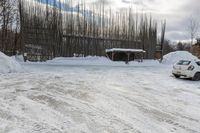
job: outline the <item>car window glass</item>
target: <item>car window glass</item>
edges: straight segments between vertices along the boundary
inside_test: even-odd
[[[196,64],[200,66],[200,61],[195,63],[198,63]]]
[[[188,65],[192,62],[190,61],[182,60],[178,62],[177,65]]]

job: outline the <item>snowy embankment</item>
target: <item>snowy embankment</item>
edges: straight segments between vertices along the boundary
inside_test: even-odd
[[[24,62],[24,58],[23,55],[15,55],[11,57],[13,59],[17,61],[18,62]]]
[[[58,57],[48,61],[44,63],[39,63],[39,64],[43,64],[48,65],[46,64],[53,65],[60,65],[79,66],[153,66],[158,67],[156,66],[161,66],[165,65],[166,66],[170,66],[180,60],[192,60],[199,59],[190,53],[186,51],[175,51],[177,52],[172,52],[166,55],[164,55],[163,60],[161,65],[158,60],[145,60],[142,62],[138,62],[138,60],[132,61],[127,64],[126,65],[124,61],[119,61],[115,62],[110,60],[109,58],[103,57],[94,56],[82,57]],[[32,63],[28,62],[31,64],[36,64],[38,63]]]
[[[62,57],[56,58],[52,60],[47,61],[46,63],[51,65],[55,64],[53,65],[68,65],[72,66],[76,65],[77,67],[77,65],[82,66],[158,66],[159,64],[159,62],[155,60],[144,60],[144,62],[132,61],[127,64],[126,65],[124,61],[118,62],[114,62],[109,59],[110,58],[102,57],[89,56],[87,57],[74,57],[70,58],[66,57]]]
[[[0,73],[7,73],[18,72],[22,72],[22,68],[20,64],[16,61],[10,57],[7,56],[1,52],[0,53]]]
[[[194,56],[190,53],[186,51],[175,51],[177,52],[172,52],[164,56],[163,59],[162,63],[165,64],[170,64],[168,65],[173,64],[179,61],[180,60],[192,60],[199,59],[195,56]]]

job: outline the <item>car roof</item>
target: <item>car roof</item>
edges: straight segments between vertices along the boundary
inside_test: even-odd
[[[200,62],[200,60],[198,59],[193,60],[196,62]]]
[[[199,62],[200,60],[198,59],[182,59],[178,61],[192,61]]]

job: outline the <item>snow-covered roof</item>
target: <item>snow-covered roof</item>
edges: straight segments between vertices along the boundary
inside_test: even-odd
[[[147,52],[141,49],[129,49],[117,48],[113,48],[111,49],[106,49],[106,53],[111,52],[142,52],[144,53]]]

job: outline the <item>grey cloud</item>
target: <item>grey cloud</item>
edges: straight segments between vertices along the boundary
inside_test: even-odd
[[[181,41],[181,40],[187,40],[188,39],[187,36],[184,31],[168,31],[168,32],[166,32],[167,40],[168,38],[171,38],[170,40],[172,40],[172,41]],[[173,39],[172,38],[173,38]]]
[[[122,0],[120,1],[127,4],[131,4],[131,1],[127,0]]]
[[[187,30],[189,19],[192,17],[196,19],[196,20],[200,22],[200,15],[199,0],[187,0],[189,1],[182,2],[182,6],[177,6],[172,13],[173,14],[159,14],[159,12],[157,13],[151,14],[159,21],[164,19],[168,20],[167,21],[166,38],[172,40],[185,40],[189,39],[189,34]],[[156,11],[152,8],[151,8],[153,4],[156,4],[156,0],[134,0],[133,4],[143,6],[145,10]],[[172,2],[171,5],[171,6],[175,6]],[[126,3],[126,0],[125,1]],[[200,31],[200,28],[199,29]]]
[[[187,32],[187,28],[189,24],[189,20],[192,18],[193,18],[197,21],[200,22],[200,17],[199,12],[200,10],[199,5],[197,0],[192,0],[187,3],[181,8],[177,9],[177,14],[173,14],[175,15],[171,17],[171,19],[166,16],[166,18],[168,21],[167,26],[167,30],[166,37],[171,40],[185,40],[189,39],[190,36],[188,30]],[[199,29],[200,31],[200,26]]]
[[[98,0],[93,3],[95,4],[101,4],[108,5],[112,4],[112,1],[110,0]]]
[[[123,3],[128,5],[129,4],[133,4],[133,6],[139,6],[143,8],[145,9],[143,10],[153,11],[152,16],[159,21],[158,22],[159,24],[161,20],[166,19],[167,21],[166,38],[172,40],[186,40],[190,37],[189,36],[187,32],[188,20],[189,22],[190,17],[192,17],[196,19],[200,22],[200,11],[199,0],[187,0],[181,1],[181,2],[180,6],[175,7],[171,13],[162,14],[155,10],[152,5],[156,5],[158,1],[159,0],[119,0]],[[94,3],[92,4],[104,4],[110,6],[116,1],[114,0],[97,0],[92,2]],[[122,8],[117,11],[123,11],[125,7]],[[172,1],[171,6],[177,6],[172,4],[174,4]]]

